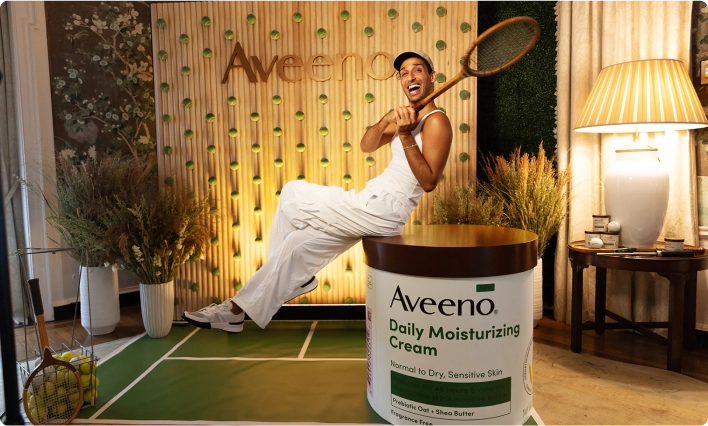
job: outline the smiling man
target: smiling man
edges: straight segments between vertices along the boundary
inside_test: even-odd
[[[242,331],[245,313],[263,329],[282,305],[292,299],[315,289],[318,284],[315,274],[365,236],[391,236],[399,234],[424,193],[435,189],[447,161],[452,141],[452,130],[448,118],[431,101],[417,113],[412,106],[433,92],[436,75],[432,61],[424,52],[410,51],[400,54],[394,61],[394,67],[398,72],[401,88],[408,99],[409,105],[399,107],[388,113],[365,133],[359,146],[363,152],[372,152],[391,142],[392,159],[383,173],[367,182],[366,187],[360,192],[333,186],[328,187],[301,181],[291,181],[284,185],[274,219],[268,249],[268,259],[239,292],[236,296],[220,304],[214,304],[195,312],[183,312],[182,317],[189,323],[202,328],[218,328],[228,332],[237,333]]]

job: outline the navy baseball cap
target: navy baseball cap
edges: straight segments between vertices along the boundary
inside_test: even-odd
[[[434,69],[433,63],[429,56],[423,52],[417,51],[407,51],[398,55],[395,59],[393,63],[394,68],[398,71],[400,71],[401,66],[404,61],[410,58],[415,57],[422,59],[426,64],[430,74]]]

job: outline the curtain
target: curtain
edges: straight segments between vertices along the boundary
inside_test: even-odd
[[[571,164],[573,175],[569,190],[571,196],[567,220],[559,231],[555,268],[554,315],[556,320],[570,323],[571,270],[566,247],[570,241],[584,240],[584,231],[592,229],[592,214],[604,214],[602,182],[603,174],[614,162],[615,150],[630,143],[634,135],[578,133],[572,130],[601,68],[618,63],[646,59],[677,59],[682,61],[690,75],[691,2],[560,1],[556,4],[558,53],[557,78],[558,112],[558,166],[562,169]],[[698,245],[696,170],[692,130],[650,134],[649,144],[659,149],[659,159],[669,168],[670,192],[668,211],[660,239],[667,237],[681,237],[689,245]],[[669,281],[657,274],[609,270],[607,276],[607,308],[633,321],[667,321]],[[583,304],[583,321],[594,317],[595,267],[585,269]]]
[[[1,192],[4,209],[8,252],[11,253],[24,246],[25,236],[25,229],[23,220],[21,192],[19,188],[19,182],[15,177],[20,175],[20,167],[18,134],[13,79],[11,63],[10,36],[8,9],[9,1],[0,6],[0,71],[3,75],[0,85],[0,179],[2,183]],[[23,305],[27,301],[22,295],[22,277],[28,275],[21,273],[21,265],[17,256],[10,256],[9,260],[11,296],[12,300],[13,316],[16,322],[25,323],[28,310]]]

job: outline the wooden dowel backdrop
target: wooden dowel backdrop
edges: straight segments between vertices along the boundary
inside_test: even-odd
[[[286,182],[299,178],[319,184],[362,190],[367,180],[381,173],[392,156],[388,146],[370,155],[359,151],[359,143],[368,126],[374,124],[390,109],[407,103],[393,72],[392,59],[403,50],[422,50],[432,58],[437,72],[450,79],[459,71],[461,55],[477,34],[477,2],[182,2],[151,5],[156,98],[158,161],[161,183],[192,191],[198,197],[209,196],[217,224],[213,242],[204,259],[186,264],[177,276],[175,316],[233,296],[266,260],[269,233],[280,190]],[[408,224],[429,224],[433,214],[433,193],[447,194],[458,186],[469,186],[475,175],[476,153],[476,80],[467,79],[435,101],[449,115],[455,135],[444,177],[435,192],[424,196]],[[356,245],[319,273],[320,288],[291,302],[323,304],[365,303],[365,277],[360,243]]]

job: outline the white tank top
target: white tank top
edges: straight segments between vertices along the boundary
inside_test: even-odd
[[[411,169],[400,141],[399,133],[396,133],[391,142],[392,158],[389,164],[382,174],[374,178],[367,183],[367,186],[372,186],[384,191],[392,195],[405,205],[412,205],[413,209],[417,205],[424,192],[422,187],[416,178]],[[422,127],[427,118],[432,114],[443,111],[436,109],[424,116],[411,134],[422,153]]]

